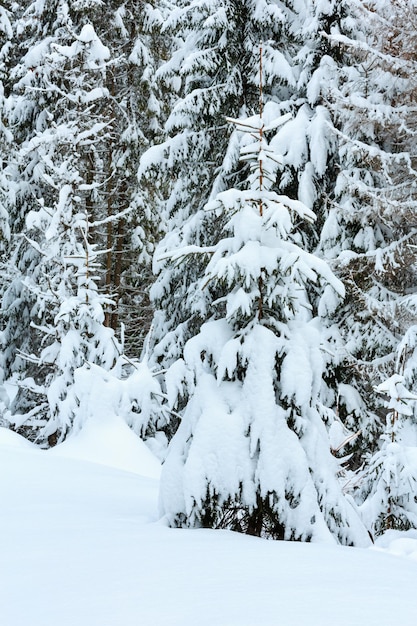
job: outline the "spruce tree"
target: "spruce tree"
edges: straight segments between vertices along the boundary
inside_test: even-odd
[[[24,381],[12,407],[16,424],[31,424],[31,437],[49,417],[50,423],[41,436],[63,437],[69,430],[73,414],[57,416],[60,410],[56,401],[40,402],[38,395],[49,396],[48,388],[57,377],[69,388],[73,372],[83,359],[108,367],[120,352],[120,345],[115,348],[112,358],[100,357],[96,344],[98,331],[87,331],[92,319],[103,327],[100,341],[105,353],[115,344],[114,331],[125,325],[124,342],[139,353],[146,328],[137,328],[136,317],[149,318],[134,312],[143,306],[149,275],[153,217],[143,202],[136,180],[135,164],[140,153],[159,129],[159,109],[152,90],[154,61],[148,45],[154,36],[152,30],[160,18],[150,5],[121,2],[107,6],[100,2],[61,2],[27,2],[16,22],[16,35],[21,37],[21,59],[10,72],[13,88],[9,119],[14,128],[17,153],[12,177],[16,193],[11,250],[8,265],[11,278],[2,302],[4,356],[3,365],[6,377],[17,370]],[[69,260],[79,256],[87,267],[95,252],[94,287],[89,286],[89,306],[75,305],[68,314],[68,301],[85,301]],[[65,335],[72,327],[90,339],[69,358],[60,356]],[[67,392],[62,391],[54,396],[64,400]],[[100,30],[107,38],[103,42],[99,35]]]
[[[417,395],[409,391],[405,385],[405,376],[398,374],[394,374],[378,386],[376,390],[386,397],[385,405],[387,409],[385,426],[380,447],[370,459],[361,488],[361,494],[364,502],[361,508],[362,516],[373,534],[379,535],[389,530],[406,530],[417,528],[417,428],[415,414]],[[414,330],[414,349],[415,353],[415,328]]]
[[[415,185],[414,108],[412,104],[415,90],[414,63],[409,53],[414,13],[410,3],[384,1],[369,3],[343,3],[343,18],[328,29],[328,40],[338,52],[340,59],[326,60],[331,78],[325,85],[324,93],[332,111],[334,134],[338,144],[338,173],[328,214],[321,233],[321,250],[345,285],[348,294],[335,320],[344,338],[344,348],[340,355],[336,375],[339,385],[340,414],[349,426],[362,433],[351,462],[357,467],[364,463],[366,451],[377,451],[378,436],[384,431],[385,413],[381,398],[373,388],[393,374],[398,346],[415,316],[414,293],[415,273]]]
[[[260,536],[292,540],[317,541],[335,540],[345,544],[367,544],[366,533],[350,503],[344,498],[337,479],[337,463],[331,452],[323,419],[328,413],[321,400],[323,368],[322,349],[326,344],[322,312],[327,312],[343,294],[343,287],[324,262],[300,246],[299,222],[314,222],[316,216],[307,206],[273,190],[282,156],[270,149],[266,137],[288,121],[288,116],[280,117],[280,106],[269,99],[264,109],[261,79],[260,114],[231,121],[235,126],[241,161],[245,165],[246,179],[241,185],[217,193],[199,214],[201,228],[169,255],[170,262],[180,267],[197,259],[204,271],[186,286],[192,294],[202,294],[194,303],[194,311],[199,315],[201,298],[206,302],[206,320],[185,343],[182,357],[171,366],[166,375],[167,386],[173,400],[177,394],[186,398],[182,420],[169,448],[161,483],[161,508],[172,526],[228,528]],[[223,228],[217,231],[212,227],[220,222]],[[310,298],[312,284],[317,293]]]
[[[25,229],[25,217],[36,205],[36,199],[51,192],[50,186],[39,178],[35,152],[28,160],[26,145],[34,135],[56,124],[62,125],[79,111],[84,121],[90,115],[90,122],[107,124],[107,133],[102,133],[101,145],[96,142],[80,156],[88,183],[96,183],[89,195],[90,220],[95,223],[91,236],[100,248],[108,250],[101,260],[103,269],[98,286],[103,293],[111,294],[113,305],[107,305],[105,324],[119,331],[122,323],[126,328],[125,337],[129,348],[140,351],[149,313],[146,294],[149,280],[150,257],[154,236],[154,219],[136,180],[136,165],[140,154],[151,142],[160,129],[159,119],[163,108],[154,92],[153,81],[158,55],[163,53],[164,47],[158,34],[159,11],[145,3],[117,2],[109,6],[99,2],[25,2],[16,18],[15,46],[20,50],[9,73],[13,94],[13,102],[10,108],[10,123],[14,129],[15,141],[21,149],[14,175],[17,192],[17,203],[12,222],[14,232],[18,237]],[[92,26],[109,53],[105,68],[99,77],[96,70],[97,85],[108,95],[86,103],[67,100],[68,110],[63,106],[66,98],[74,97],[76,80],[80,89],[88,90],[94,82],[94,69],[79,68],[77,78],[75,66],[71,70],[72,84],[67,83],[65,73],[58,71],[55,76],[50,74],[48,67],[54,46],[71,46],[80,34],[83,26]],[[14,292],[18,292],[19,274],[33,273],[21,260],[26,254],[23,250],[12,263],[17,271]],[[8,362],[5,369],[9,372],[16,367],[16,363]],[[10,315],[4,310],[5,326],[9,324]],[[143,329],[138,328],[137,318],[144,319]],[[34,303],[30,302],[29,309],[33,311]],[[145,309],[144,316],[140,315],[141,308]],[[20,247],[17,241],[13,249]],[[19,334],[25,337],[27,330]]]
[[[94,220],[91,198],[100,184],[100,179],[91,180],[90,160],[99,159],[99,148],[106,139],[108,123],[100,115],[101,100],[108,98],[107,89],[100,84],[110,52],[100,41],[91,25],[86,24],[70,44],[61,45],[56,40],[43,58],[37,81],[46,101],[45,122],[31,139],[23,143],[20,152],[20,164],[35,165],[30,191],[38,188],[37,202],[25,218],[26,231],[21,234],[23,248],[32,252],[32,266],[26,267],[21,282],[23,288],[36,304],[36,316],[32,315],[29,323],[36,338],[38,350],[23,355],[31,365],[22,381],[13,407],[15,423],[33,430],[41,442],[49,436],[51,442],[65,435],[74,419],[74,400],[69,401],[71,383],[75,368],[90,360],[109,369],[119,355],[112,331],[99,330],[98,326],[104,322],[104,316],[99,307],[107,300],[93,295],[98,290],[91,277],[93,264],[91,257],[95,246],[90,243],[90,230]],[[49,406],[41,399],[49,395]],[[47,420],[48,427],[41,428]],[[79,267],[74,274],[74,265]]]

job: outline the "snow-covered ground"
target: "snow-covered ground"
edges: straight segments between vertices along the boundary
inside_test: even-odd
[[[105,424],[92,424],[73,439],[52,451],[41,451],[8,430],[0,429],[0,625],[5,626],[332,626],[415,626],[417,613],[417,532],[387,535],[377,547],[365,550],[313,544],[300,544],[266,541],[222,531],[171,530],[157,519],[158,465],[143,444],[116,419]]]

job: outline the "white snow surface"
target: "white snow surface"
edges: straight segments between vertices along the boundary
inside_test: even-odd
[[[157,515],[158,479],[148,477],[154,473],[155,461],[141,442],[136,446],[120,421],[114,420],[103,427],[96,421],[86,424],[78,435],[51,451],[42,451],[10,431],[0,428],[0,608],[2,626],[193,626],[337,626],[414,626],[417,606],[415,583],[417,575],[417,531],[402,533],[390,531],[371,549],[347,548],[339,546],[268,541],[224,531],[168,529]]]

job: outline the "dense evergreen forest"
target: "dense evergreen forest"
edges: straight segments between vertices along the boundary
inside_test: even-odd
[[[1,297],[0,370],[2,383],[0,424],[47,448],[74,434],[103,406],[102,397],[164,462],[160,496],[161,510],[173,526],[227,528],[265,537],[306,541],[332,538],[344,545],[363,545],[386,530],[417,528],[417,67],[417,2],[411,0],[103,0],[5,0],[0,7],[0,185]]]

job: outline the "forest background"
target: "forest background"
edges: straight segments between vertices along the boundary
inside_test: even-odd
[[[416,317],[416,70],[417,2],[401,0],[214,0],[135,2],[90,0],[3,2],[0,8],[0,77],[1,373],[3,384],[18,388],[11,399],[4,387],[1,423],[46,449],[77,433],[103,406],[122,417],[164,463],[161,485],[161,511],[171,525],[228,528],[266,537],[363,545],[386,530],[417,528]]]

